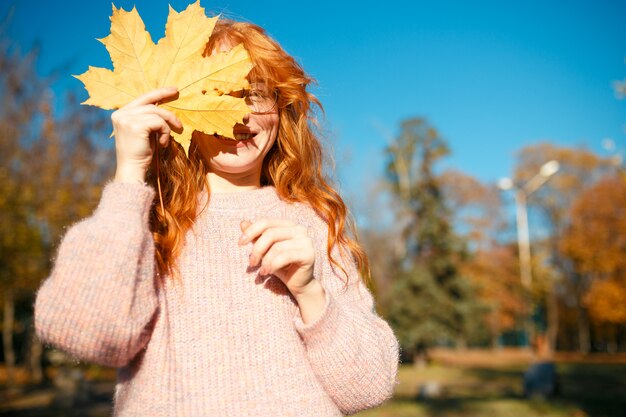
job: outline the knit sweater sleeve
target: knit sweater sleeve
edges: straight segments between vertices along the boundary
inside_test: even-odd
[[[157,301],[154,268],[154,242],[148,227],[148,217],[155,191],[148,186],[137,184],[111,183],[104,188],[99,205],[93,215],[70,228],[61,242],[52,272],[38,291],[35,303],[35,329],[41,340],[65,351],[74,358],[111,367],[125,366],[148,342],[157,312]]]
[[[315,278],[319,280],[325,290],[326,302],[323,311],[314,322],[304,324],[298,310],[294,320],[295,326],[305,344],[310,363],[317,378],[338,407],[345,414],[353,414],[365,409],[377,406],[392,396],[395,387],[399,360],[399,344],[390,326],[375,312],[373,297],[363,282],[353,260],[346,261],[349,253],[343,259],[337,246],[332,250],[333,258],[338,261],[346,271],[348,276],[346,285],[346,277],[341,270],[333,266],[327,257],[327,224],[308,209],[309,215],[300,217],[309,220],[307,225],[316,245]]]

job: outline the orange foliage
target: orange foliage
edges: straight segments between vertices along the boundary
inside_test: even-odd
[[[530,206],[541,207],[548,216],[552,227],[559,232],[568,221],[568,213],[572,203],[585,188],[595,183],[606,174],[615,171],[610,159],[601,157],[587,149],[577,148],[559,147],[550,143],[540,143],[523,148],[518,155],[518,162],[514,176],[515,182],[519,184],[524,184],[539,172],[541,166],[549,160],[557,160],[561,164],[558,174],[553,176],[550,180],[532,195],[528,202]]]
[[[533,177],[540,169],[543,164],[550,160],[558,160],[560,165],[559,175],[555,175],[545,187],[551,188],[566,193],[570,191],[579,191],[587,184],[593,183],[608,169],[613,169],[609,159],[603,158],[589,150],[582,148],[559,147],[551,143],[540,143],[523,148],[519,153],[519,162],[516,167],[515,178],[516,182],[523,183]]]
[[[523,309],[519,276],[518,263],[515,253],[515,247],[505,247],[501,246],[477,252],[472,259],[463,266],[462,274],[472,280],[477,287],[477,293],[481,300],[491,307],[491,311],[487,316],[486,320],[492,334],[498,334],[503,331],[513,329],[516,323],[516,319]]]
[[[621,324],[626,323],[626,286],[624,282],[620,282],[615,279],[607,279],[593,282],[589,291],[584,298],[584,302],[591,317],[597,322],[603,322],[617,324]]]
[[[571,225],[561,241],[560,248],[563,253],[574,261],[578,272],[585,274],[598,274],[602,276],[611,276],[620,275],[626,279],[623,275],[626,271],[626,206],[626,182],[616,178],[608,178],[601,181],[581,194],[572,207],[571,216]]]
[[[561,240],[560,249],[563,254],[572,260],[577,272],[594,279],[583,300],[593,320],[597,322],[617,323],[626,323],[626,255],[626,194],[626,182],[619,178],[605,178],[583,192],[575,202],[571,211],[571,224]]]

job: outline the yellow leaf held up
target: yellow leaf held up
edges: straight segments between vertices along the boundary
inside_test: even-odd
[[[109,110],[119,108],[145,93],[156,88],[174,86],[179,89],[179,96],[176,100],[159,105],[175,113],[185,127],[181,133],[172,132],[172,137],[188,152],[193,131],[197,130],[210,135],[217,134],[234,139],[233,126],[242,122],[249,109],[244,100],[227,94],[249,87],[246,77],[253,65],[243,45],[237,45],[229,51],[216,53],[208,57],[201,56],[219,17],[208,18],[198,0],[179,13],[170,7],[164,37],[154,44],[136,8],[127,11],[113,7],[110,35],[100,40],[106,47],[113,64],[113,71],[102,68],[89,67],[88,71],[76,77],[85,85],[90,98],[83,103]]]

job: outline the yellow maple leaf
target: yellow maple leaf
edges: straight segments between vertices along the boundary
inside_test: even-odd
[[[234,139],[233,128],[250,111],[244,99],[229,96],[230,92],[249,88],[246,77],[253,65],[243,45],[238,45],[227,52],[216,53],[208,57],[201,56],[219,17],[208,18],[198,0],[179,13],[170,7],[164,37],[155,45],[135,7],[129,12],[113,7],[110,35],[100,40],[105,45],[113,64],[113,71],[103,68],[89,67],[88,71],[76,77],[85,85],[90,98],[83,103],[109,110],[121,107],[148,91],[161,87],[176,86],[180,96],[175,100],[159,105],[171,111],[182,121],[184,128],[182,133],[172,132],[172,136],[188,153],[192,132],[196,130],[209,134],[217,134]]]

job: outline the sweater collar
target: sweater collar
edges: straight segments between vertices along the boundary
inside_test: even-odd
[[[272,186],[265,186],[260,188],[250,190],[234,192],[210,192],[209,203],[206,210],[211,211],[216,211],[237,212],[260,208],[275,204],[280,200],[275,188]],[[200,195],[200,208],[204,207],[208,194],[205,190]]]

